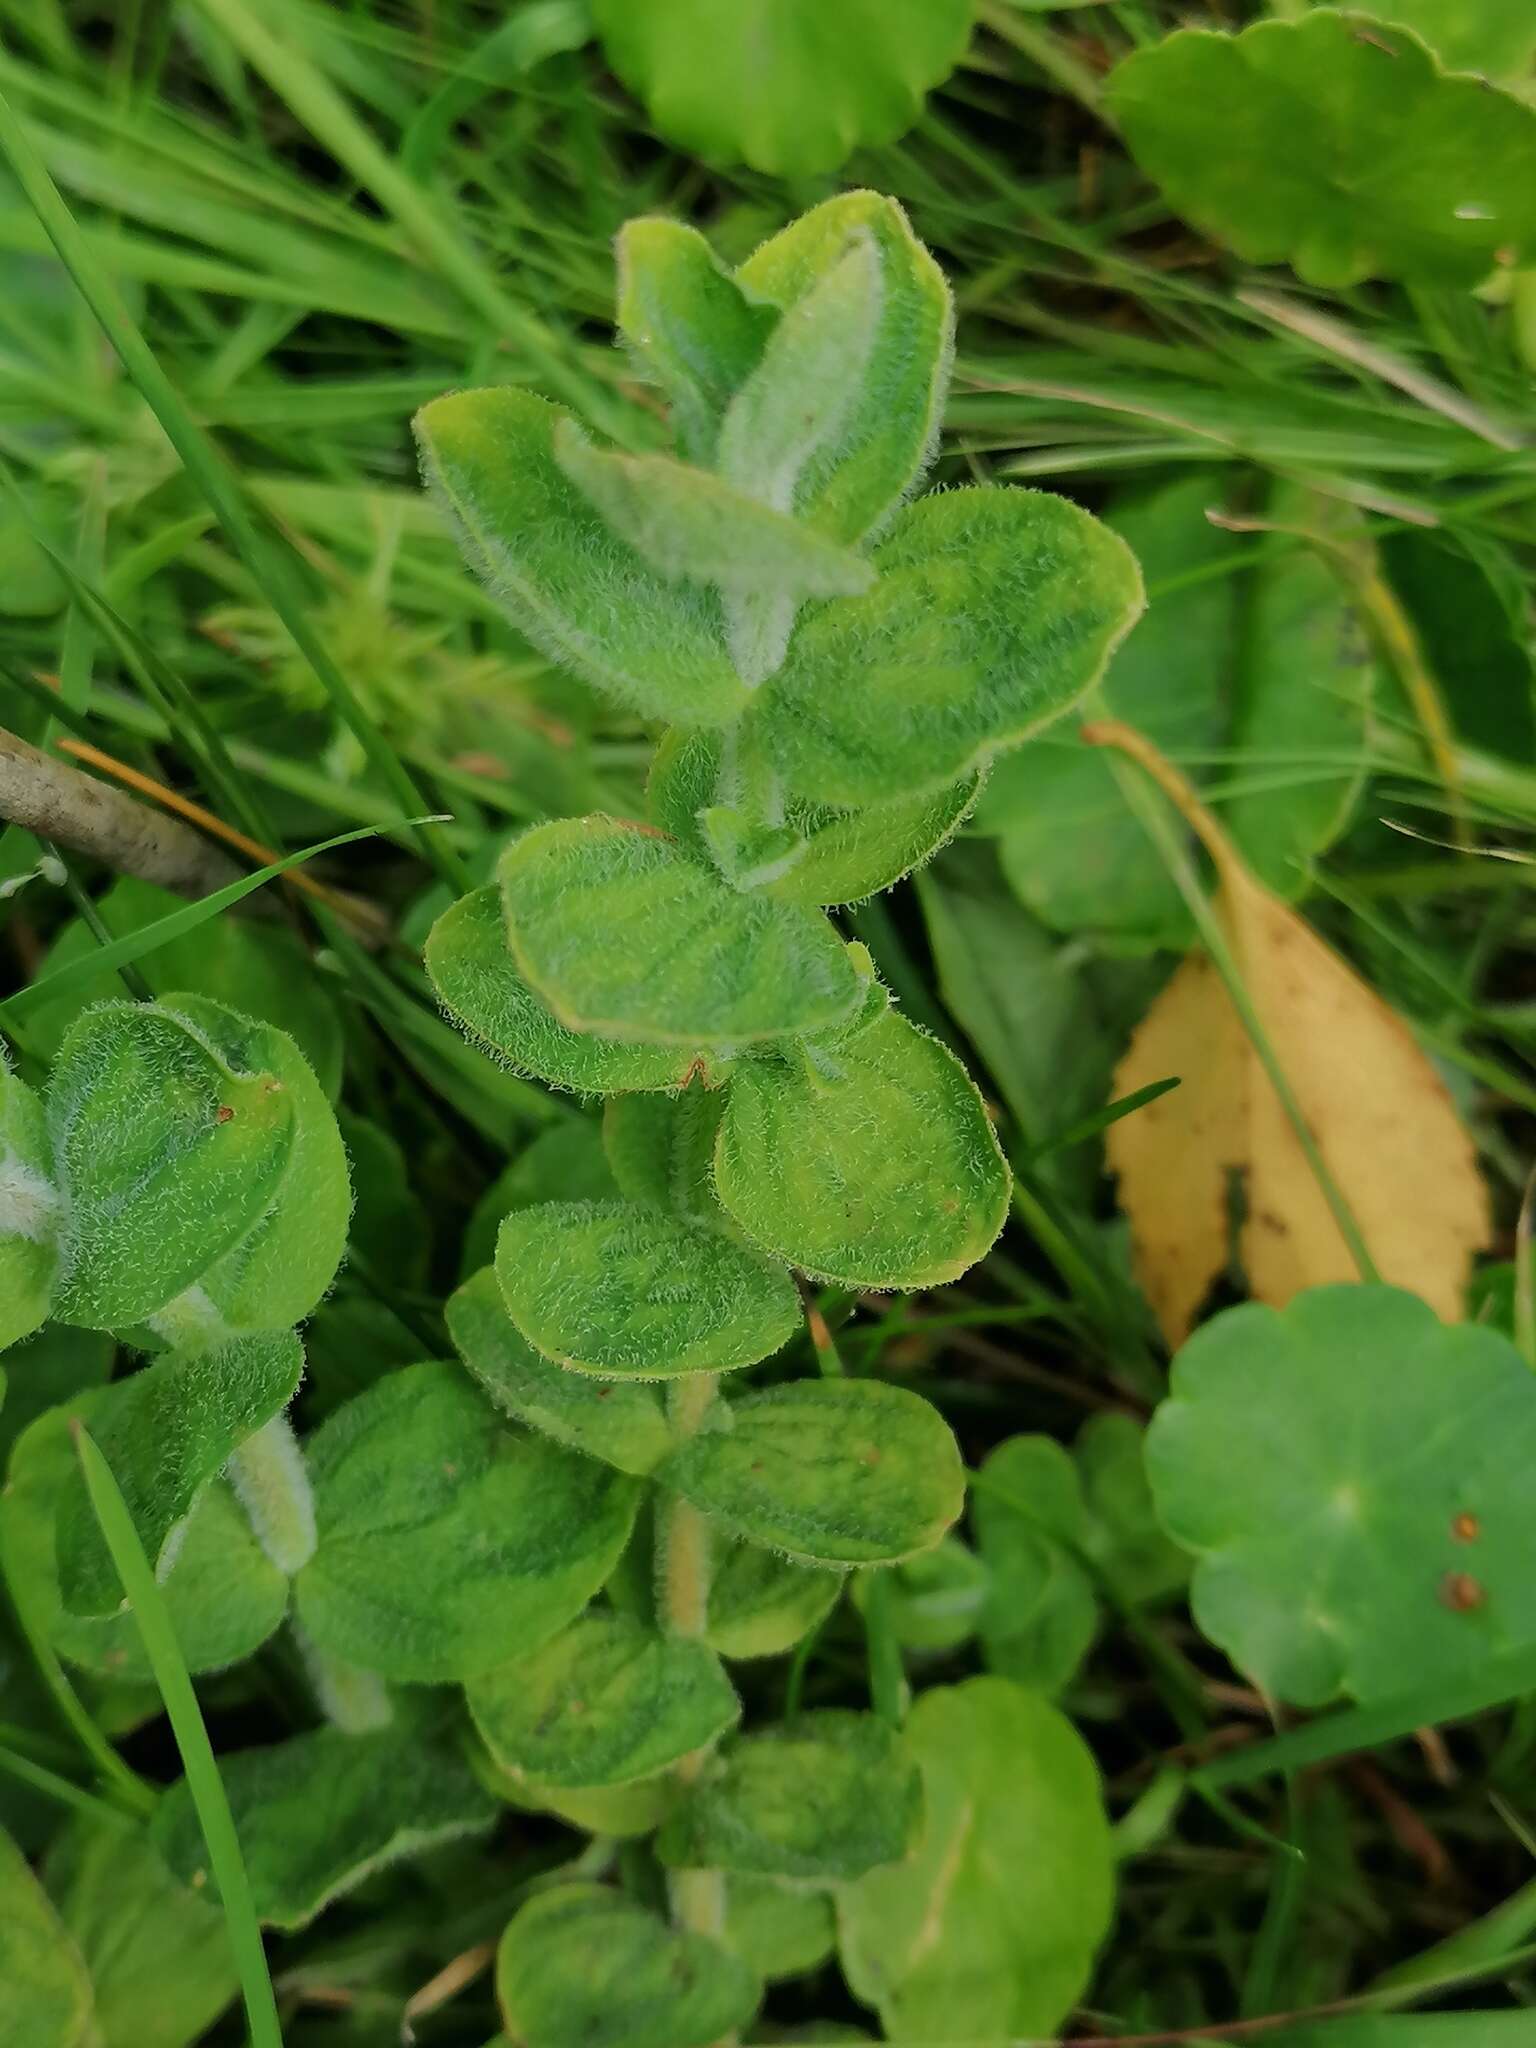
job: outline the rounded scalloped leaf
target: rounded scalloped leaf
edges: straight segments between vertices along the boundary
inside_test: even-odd
[[[1261,21],[1237,35],[1183,29],[1126,59],[1109,79],[1105,99],[1138,162],[1184,218],[1252,263],[1290,262],[1305,282],[1339,289],[1375,276],[1450,286],[1477,284],[1499,261],[1525,261],[1536,248],[1536,109],[1468,75],[1445,73],[1415,34],[1363,16],[1320,9],[1297,21]]]
[[[42,1106],[29,1088],[9,1070],[0,1052],[0,1351],[36,1330],[47,1319],[50,1298],[59,1266],[60,1194],[53,1178],[53,1158]]]
[[[1062,715],[1099,679],[1112,653],[1142,611],[1145,597],[1135,559],[1119,536],[1066,498],[1014,487],[974,486],[932,494],[900,512],[873,556],[881,577],[869,594],[807,607],[781,669],[756,694],[743,726],[777,769],[791,798],[854,808],[944,789]]]
[[[435,921],[425,944],[425,964],[438,996],[456,1020],[488,1051],[551,1085],[581,1093],[599,1094],[672,1089],[695,1071],[716,1072],[721,1063],[699,1047],[671,1045],[622,1044],[565,1028],[528,986],[510,956],[498,888],[487,884],[464,897]]]
[[[434,399],[415,418],[425,477],[454,524],[463,553],[521,632],[541,650],[640,715],[686,724],[729,722],[740,710],[746,693],[728,658],[718,596],[700,583],[668,581],[616,535],[560,466],[553,449],[556,426],[574,416],[527,391],[501,386]]]
[[[802,176],[832,171],[858,147],[893,141],[917,120],[926,93],[944,80],[962,59],[971,31],[975,0],[842,0],[831,8],[819,0],[741,0],[725,11],[709,0],[595,0],[593,14],[609,61],[617,75],[642,99],[657,130],[670,141],[715,163],[743,162],[770,175]]]
[[[656,1471],[658,1481],[743,1538],[809,1564],[832,1565],[895,1563],[930,1546],[955,1522],[964,1502],[964,1477],[958,1445],[933,1405],[905,1389],[868,1380],[795,1381],[713,1407],[705,1423]]]
[[[742,1063],[729,1092],[716,1149],[716,1188],[725,1207],[755,1243],[808,1271],[850,1286],[899,1289],[931,1288],[953,1280],[984,1256],[1003,1226],[1010,1193],[1010,1175],[981,1098],[950,1051],[892,1012],[867,1028],[829,1048]]]
[[[659,1859],[673,1867],[711,1867],[742,1874],[816,1882],[846,1882],[904,1856],[922,1816],[918,1773],[903,1754],[897,1731],[874,1714],[832,1709],[800,1714],[793,1721],[730,1741],[706,1762],[683,1803],[663,1825],[656,1842]]]
[[[739,1720],[741,1705],[715,1654],[699,1641],[661,1635],[623,1614],[594,1612],[585,1615],[540,1650],[480,1674],[465,1686],[469,1711],[496,1764],[540,1787],[591,1789],[623,1785],[652,1776],[718,1739]]]
[[[1363,1702],[1402,1691],[1408,1673],[1427,1684],[1469,1674],[1501,1650],[1536,1642],[1536,1584],[1529,1568],[1536,1528],[1528,1478],[1536,1457],[1536,1379],[1508,1340],[1487,1328],[1443,1325],[1416,1296],[1383,1286],[1335,1286],[1304,1292],[1282,1312],[1252,1303],[1215,1316],[1183,1346],[1173,1364],[1172,1392],[1153,1419],[1145,1448],[1157,1511],[1170,1532],[1197,1556],[1190,1601],[1201,1629],[1270,1695],[1311,1708],[1345,1694]]]
[[[660,1388],[647,1383],[597,1382],[550,1360],[528,1343],[512,1321],[493,1269],[487,1266],[464,1283],[446,1302],[445,1313],[451,1339],[471,1374],[498,1408],[561,1443],[636,1476],[648,1474],[671,1450],[673,1441]]]
[[[671,1928],[657,1916],[614,1889],[594,1884],[565,1884],[538,1894],[519,1909],[502,1935],[496,1962],[497,1993],[509,2037],[545,2048],[708,2048],[743,2027],[755,2013],[761,1994],[760,1982],[745,1963],[708,1935]]]
[[[779,1349],[800,1325],[800,1298],[787,1270],[702,1225],[628,1203],[543,1203],[508,1217],[499,1234],[495,1270],[509,1312],[525,1338],[556,1363],[600,1378],[658,1380],[696,1372],[730,1372],[756,1363]]]
[[[1536,14],[1518,0],[1371,0],[1369,14],[1416,33],[1434,50],[1447,70],[1478,71],[1496,79],[1517,80],[1536,56]]]
[[[119,1002],[89,1012],[69,1032],[51,1073],[47,1096],[47,1119],[68,1207],[63,1271],[52,1307],[59,1319],[101,1329],[136,1323],[163,1307],[258,1224],[281,1183],[293,1138],[293,1096],[273,1073],[232,1068],[208,1037],[166,1009]]]
[[[839,1940],[844,1973],[857,1998],[878,2009],[888,2039],[931,2042],[1052,2037],[1087,1986],[1096,1947],[1108,1929],[1113,1897],[1113,1846],[1093,1755],[1067,1719],[1035,1693],[1001,1678],[984,1677],[922,1693],[904,1731],[906,1753],[922,1768],[924,1817],[920,1836],[906,1860],[869,1873],[839,1896]]]
[[[739,1044],[829,1029],[850,1016],[864,991],[845,947],[825,917],[730,888],[720,877],[654,828],[595,815],[537,826],[509,847],[498,864],[503,908],[514,958],[530,984],[569,1029],[653,1045]]]
[[[426,1683],[462,1680],[540,1644],[569,1624],[608,1578],[628,1539],[636,1509],[636,1488],[625,1476],[538,1438],[511,1432],[454,1365],[420,1364],[392,1372],[333,1414],[307,1442],[317,1530],[317,1550],[294,1582],[298,1618],[323,1651],[391,1679]]]

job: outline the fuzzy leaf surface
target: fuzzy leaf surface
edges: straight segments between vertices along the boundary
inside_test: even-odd
[[[425,963],[440,1000],[467,1031],[495,1056],[553,1086],[581,1093],[599,1094],[676,1088],[696,1068],[710,1073],[719,1064],[701,1047],[616,1042],[565,1027],[528,985],[510,955],[498,888],[488,884],[463,897],[435,922],[425,944]]]
[[[932,495],[901,511],[873,555],[880,579],[869,594],[807,608],[780,671],[758,691],[745,725],[778,770],[791,796],[853,808],[943,789],[985,765],[997,750],[1019,744],[1067,710],[1094,682],[1143,607],[1142,584],[1135,560],[1118,536],[1065,499],[1023,489],[980,485]]]
[[[497,1994],[509,2036],[548,2048],[706,2048],[745,2025],[757,2008],[762,1986],[744,1962],[707,1935],[670,1928],[662,1919],[614,1889],[594,1884],[567,1884],[540,1893],[518,1909],[502,1937],[496,1963]]]
[[[894,1563],[934,1544],[961,1513],[964,1488],[959,1452],[949,1428],[931,1404],[905,1389],[871,1381],[845,1379],[791,1382],[718,1407],[657,1472],[658,1481],[740,1536],[809,1564],[842,1565]]]
[[[519,1656],[472,1679],[465,1689],[470,1712],[493,1757],[503,1768],[543,1786],[590,1788],[621,1785],[652,1776],[722,1736],[740,1718],[740,1704],[715,1654],[699,1641],[661,1635],[622,1614],[592,1611],[530,1656]]]
[[[723,1539],[723,1532],[715,1532],[704,1640],[723,1657],[738,1660],[780,1655],[796,1645],[826,1618],[841,1596],[846,1578],[839,1572],[803,1565],[749,1541]]]
[[[497,1241],[496,1274],[508,1308],[521,1333],[557,1364],[608,1379],[658,1380],[695,1372],[728,1372],[756,1363],[779,1349],[800,1324],[800,1299],[785,1269],[716,1232],[632,1203],[547,1203],[508,1217]]]
[[[466,1678],[548,1638],[572,1621],[607,1578],[628,1538],[637,1503],[632,1482],[601,1464],[509,1429],[455,1366],[423,1364],[395,1371],[332,1415],[308,1442],[318,1537],[316,1552],[295,1581],[298,1617],[323,1650],[397,1681],[436,1683]]]
[[[512,1321],[493,1269],[484,1268],[449,1297],[445,1311],[450,1334],[468,1370],[493,1402],[507,1414],[560,1443],[630,1474],[646,1475],[670,1452],[672,1440],[660,1388],[645,1382],[598,1381],[553,1362],[527,1342]]]
[[[1525,1477],[1536,1449],[1536,1382],[1511,1343],[1490,1329],[1444,1326],[1418,1298],[1389,1287],[1315,1288],[1280,1312],[1252,1303],[1214,1317],[1178,1353],[1171,1393],[1151,1425],[1146,1453],[1158,1512],[1169,1531],[1198,1557],[1190,1598],[1200,1628],[1269,1693],[1300,1706],[1319,1706],[1342,1694],[1367,1701],[1402,1690],[1406,1671],[1427,1682],[1474,1671],[1496,1652],[1536,1642],[1536,1594],[1527,1565],[1536,1522]]]
[[[1354,16],[1328,9],[1294,21],[1263,21],[1236,36],[1186,29],[1130,56],[1112,73],[1106,97],[1135,157],[1185,219],[1254,264],[1288,261],[1309,284],[1340,289],[1375,276],[1465,288],[1486,277],[1502,250],[1516,263],[1536,248],[1536,109],[1471,77],[1443,73],[1431,51],[1411,33],[1375,20],[1363,34]]]
[[[862,990],[845,948],[824,917],[733,889],[689,853],[651,829],[596,815],[538,826],[510,846],[499,867],[503,909],[514,960],[532,987],[569,1029],[649,1045],[739,1044],[830,1028],[850,1015]]]
[[[45,1321],[58,1268],[62,1202],[54,1177],[52,1150],[41,1103],[29,1088],[8,1069],[0,1055],[0,1352],[27,1336]]]
[[[162,1308],[254,1227],[276,1194],[293,1141],[292,1095],[272,1072],[232,1068],[208,1038],[166,1010],[124,1003],[92,1010],[71,1029],[51,1073],[47,1099],[48,1122],[69,1207],[63,1273],[52,1309],[62,1320],[98,1327],[131,1324]]]
[[[804,1712],[793,1721],[733,1740],[706,1761],[682,1806],[664,1825],[657,1839],[658,1856],[673,1867],[712,1867],[736,1873],[817,1882],[846,1882],[905,1855],[921,1820],[921,1794],[917,1772],[903,1754],[897,1733],[875,1715],[837,1709]]]
[[[840,1950],[845,1975],[856,1996],[879,2011],[887,2040],[939,2043],[1053,2035],[1086,1987],[1095,1950],[1108,1928],[1113,1898],[1110,1831],[1093,1757],[1068,1720],[1038,1695],[1005,1679],[984,1677],[922,1693],[904,1732],[907,1755],[921,1768],[924,1821],[907,1859],[872,1872],[838,1895]]]
[[[330,1726],[266,1747],[224,1753],[219,1765],[249,1874],[257,1916],[264,1924],[290,1931],[306,1926],[326,1905],[395,1861],[490,1827],[497,1811],[459,1751],[454,1734],[403,1716],[383,1731],[352,1736]],[[164,1795],[151,1824],[152,1838],[177,1876],[212,1901],[219,1897],[193,1802],[183,1778]]]
[[[856,1287],[916,1289],[952,1281],[984,1255],[1002,1229],[1010,1192],[1009,1172],[981,1098],[950,1051],[892,1012],[824,1052],[804,1051],[742,1063],[729,1092],[717,1142],[715,1172],[718,1196],[748,1236],[771,1253],[816,1274]]]
[[[294,1334],[246,1336],[205,1350],[171,1353],[92,1396],[90,1431],[118,1482],[146,1554],[162,1580],[174,1565],[190,1517],[205,1490],[239,1447],[292,1401],[303,1372],[303,1349]],[[77,1471],[60,1501],[59,1568],[65,1603],[79,1614],[106,1614],[118,1607],[123,1591]]]
[[[745,692],[728,659],[718,596],[705,584],[672,581],[660,574],[608,526],[589,499],[565,474],[554,452],[556,425],[574,416],[525,390],[498,387],[435,399],[417,415],[416,430],[427,478],[455,527],[462,551],[522,633],[543,652],[638,714],[684,724],[728,723],[745,702]]]

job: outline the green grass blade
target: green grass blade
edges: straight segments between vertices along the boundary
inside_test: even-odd
[[[40,1004],[68,994],[74,989],[87,984],[106,970],[118,970],[164,944],[184,936],[282,873],[326,852],[377,835],[380,828],[367,825],[296,851],[139,929],[102,945],[93,955],[71,963],[21,989],[0,1006],[0,1022],[8,1026],[12,1018],[22,1018]]]
[[[107,271],[71,213],[11,104],[0,94],[0,146],[57,254],[192,478],[212,506],[224,530],[379,775],[407,813],[420,817],[427,808],[409,773],[366,712],[310,621],[310,606],[290,554],[252,514],[236,478],[195,420],[135,323]],[[451,846],[424,823],[421,842],[424,855],[456,894],[466,892],[471,880]]]
[[[243,1856],[208,1734],[162,1593],[142,1549],[119,1487],[102,1453],[82,1427],[75,1425],[75,1442],[90,1500],[136,1621],[181,1756],[220,1895],[247,2012],[251,2048],[282,2048],[281,2027]]]

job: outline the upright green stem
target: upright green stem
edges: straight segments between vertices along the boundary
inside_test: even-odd
[[[711,1533],[707,1519],[681,1496],[667,1495],[659,1503],[656,1556],[658,1617],[668,1634],[696,1638],[705,1634],[711,1570]],[[718,1937],[724,1929],[725,1885],[721,1871],[701,1868],[674,1871],[669,1878],[673,1918],[679,1926]],[[678,1381],[669,1392],[669,1414],[674,1438],[680,1442],[698,1430],[717,1396],[717,1375],[697,1373]],[[677,1765],[676,1777],[685,1787],[698,1776],[706,1756],[701,1750]]]

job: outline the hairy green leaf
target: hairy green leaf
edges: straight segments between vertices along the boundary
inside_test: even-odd
[[[721,1201],[752,1239],[774,1254],[819,1275],[858,1287],[923,1289],[952,1280],[983,1256],[998,1235],[1007,1212],[1011,1179],[975,1086],[950,1052],[894,1012],[825,1050],[810,1047],[741,1064],[727,1098],[716,1151],[716,1185]]]
[[[80,1951],[12,1837],[0,1828],[0,1980],[5,2000],[0,2010],[0,2041],[8,2048],[97,2048],[99,2037],[94,2022],[92,1989]]]
[[[540,1132],[508,1165],[477,1203],[461,1242],[461,1273],[467,1279],[492,1262],[501,1221],[516,1210],[549,1200],[605,1200],[619,1194],[603,1143],[601,1122],[583,1116],[564,1119]]]
[[[917,1772],[902,1754],[898,1735],[873,1714],[826,1708],[732,1741],[707,1760],[682,1805],[663,1826],[656,1843],[662,1861],[674,1866],[720,1868],[730,1872],[820,1882],[845,1882],[905,1855],[921,1820],[921,1796]]]
[[[950,291],[936,263],[915,235],[896,200],[862,189],[833,197],[799,217],[761,246],[740,268],[736,279],[751,297],[768,302],[786,316],[817,290],[858,238],[868,238],[878,263],[874,326],[859,392],[837,434],[814,452],[796,476],[793,511],[825,533],[850,544],[866,540],[883,527],[932,458],[951,367],[954,315]],[[859,71],[866,78],[874,50],[889,47],[888,20],[870,34],[860,53]]]
[[[101,1678],[140,1685],[154,1682],[135,1616],[126,1610],[84,1616],[65,1611],[59,1585],[56,1527],[59,1512],[76,1483],[78,1464],[70,1439],[70,1418],[78,1413],[91,1428],[99,1389],[78,1394],[67,1406],[39,1417],[17,1438],[0,1507],[0,1540],[8,1580],[24,1606],[29,1629],[71,1663]],[[281,1626],[288,1604],[288,1582],[265,1556],[232,1492],[222,1479],[213,1479],[194,1506],[164,1591],[183,1659],[192,1673],[222,1670],[253,1654]]]
[[[669,1211],[697,1223],[720,1225],[725,1221],[713,1189],[713,1154],[723,1107],[723,1094],[690,1087],[677,1094],[632,1095],[616,1098],[605,1106],[602,1135],[615,1180],[628,1200]]]
[[[497,1810],[460,1753],[453,1731],[405,1716],[374,1734],[349,1735],[329,1726],[268,1747],[227,1752],[220,1757],[220,1768],[244,1856],[257,1914],[263,1923],[290,1931],[307,1925],[326,1905],[395,1861],[489,1827]],[[167,1791],[152,1821],[151,1836],[176,1875],[207,1897],[218,1898],[196,1811],[184,1778]]]
[[[906,1750],[922,1771],[924,1817],[919,1840],[906,1860],[872,1872],[838,1895],[839,1937],[844,1972],[855,1995],[879,2011],[887,2040],[938,2043],[1052,2035],[1086,1988],[1094,1952],[1108,1928],[1112,1898],[1111,1842],[1095,1763],[1069,1721],[1036,1694],[1004,1679],[984,1677],[921,1694],[906,1725]]]
[[[146,1554],[162,1581],[176,1562],[190,1516],[206,1488],[242,1444],[291,1402],[303,1372],[303,1350],[294,1334],[258,1334],[190,1352],[173,1352],[90,1397],[90,1431],[117,1480]],[[59,1566],[65,1604],[78,1613],[104,1615],[117,1607],[123,1595],[117,1575],[78,1472],[60,1501]]]
[[[781,669],[756,695],[745,726],[776,767],[789,794],[811,801],[855,807],[942,789],[984,765],[998,749],[1016,745],[1062,714],[1093,684],[1143,606],[1137,563],[1118,536],[1065,499],[1016,488],[979,486],[933,494],[901,512],[874,554],[880,578],[870,593],[808,608]]]
[[[454,1365],[422,1364],[395,1371],[332,1415],[308,1443],[319,1542],[295,1585],[298,1618],[323,1650],[396,1680],[432,1683],[464,1678],[505,1661],[516,1649],[532,1649],[573,1620],[611,1572],[628,1537],[637,1504],[633,1483],[605,1466],[509,1429]]]
[[[556,425],[573,416],[531,393],[505,386],[435,399],[416,416],[425,475],[452,520],[466,557],[528,640],[640,715],[686,724],[726,723],[739,712],[746,695],[728,657],[718,596],[705,584],[673,581],[658,573],[611,529],[561,467],[553,447]]]
[[[1443,73],[1426,45],[1404,30],[1328,9],[1294,21],[1260,21],[1237,36],[1187,29],[1134,53],[1112,74],[1106,97],[1134,155],[1183,217],[1254,264],[1287,261],[1310,284],[1339,288],[1378,276],[1449,286],[1477,284],[1506,250],[1515,263],[1536,249],[1536,110],[1474,78]]]
[[[808,1974],[830,1960],[835,1950],[835,1925],[831,1899],[826,1893],[739,1872],[727,1880],[724,1936],[733,1950],[763,1979],[770,1982]]]
[[[506,1413],[572,1449],[582,1451],[624,1472],[646,1475],[668,1454],[672,1441],[661,1390],[650,1383],[598,1381],[551,1361],[526,1341],[512,1321],[494,1271],[487,1266],[450,1295],[445,1312],[450,1334],[467,1368],[493,1402]]]
[[[893,885],[945,845],[970,813],[984,779],[977,773],[937,793],[851,810],[794,800],[785,805],[786,826],[795,843],[793,858],[780,862],[781,873],[764,875],[755,885],[783,901],[818,906],[857,902]],[[727,794],[740,795],[736,778],[726,772],[727,744],[718,733],[675,730],[665,736],[653,760],[646,792],[652,822],[704,856],[711,851],[699,820]]]
[[[620,1614],[591,1611],[530,1656],[518,1656],[472,1679],[465,1688],[470,1712],[492,1756],[501,1767],[540,1786],[594,1788],[620,1785],[655,1775],[722,1736],[740,1718],[740,1704],[715,1654],[699,1641],[661,1635]]]
[[[1191,1603],[1200,1628],[1272,1696],[1315,1707],[1344,1694],[1363,1701],[1401,1691],[1407,1671],[1425,1680],[1470,1673],[1497,1651],[1536,1641],[1536,1588],[1528,1567],[1533,1525],[1527,1477],[1536,1449],[1536,1380],[1511,1343],[1490,1329],[1443,1326],[1417,1297],[1385,1286],[1337,1286],[1303,1292],[1281,1313],[1255,1303],[1223,1312],[1197,1332],[1175,1359],[1172,1393],[1153,1419],[1146,1451],[1158,1513],[1171,1533],[1197,1556]]]
[[[343,1052],[341,1026],[336,1006],[297,935],[280,924],[227,915],[208,919],[193,932],[158,945],[135,964],[157,997],[173,990],[189,990],[291,1035],[329,1099],[334,1100],[340,1086]],[[58,999],[43,1002],[27,1015],[27,1044],[49,1058],[56,1055],[70,1026],[86,1007],[121,995],[121,982],[110,969]],[[114,939],[136,932],[184,906],[180,898],[149,883],[124,876],[96,901],[96,914]],[[49,973],[92,956],[102,943],[83,919],[71,919],[48,950],[43,967]]]
[[[521,1333],[557,1364],[608,1379],[658,1380],[695,1372],[728,1372],[756,1363],[779,1349],[799,1325],[800,1303],[793,1281],[783,1268],[712,1230],[637,1205],[622,1203],[549,1203],[509,1216],[499,1236],[495,1272],[507,1306]]]
[[[472,891],[442,915],[432,927],[425,948],[425,963],[440,1000],[489,1053],[557,1087],[586,1094],[674,1088],[696,1071],[714,1078],[724,1063],[700,1046],[622,1043],[567,1029],[530,989],[510,957],[498,888],[491,884]]]
[[[501,1938],[496,1965],[497,1992],[509,2036],[545,2048],[708,2048],[746,2023],[758,2005],[761,1985],[745,1963],[707,1935],[675,1929],[616,1890],[593,1884],[565,1884],[540,1893],[519,1908]]]
[[[96,2021],[103,2048],[191,2048],[237,1995],[237,1975],[223,1915],[216,1906],[179,1883],[144,1833],[133,1827],[88,1825],[77,1820],[50,1846],[44,1875],[63,1921],[81,1950],[94,1988]]]
[[[510,846],[499,867],[503,906],[514,959],[532,987],[569,1029],[655,1045],[712,1043],[730,1046],[830,1028],[851,1015],[862,989],[846,950],[825,918],[803,909],[739,892],[655,829],[596,815],[538,826]]]
[[[935,1543],[960,1514],[965,1487],[958,1449],[946,1424],[930,1404],[905,1389],[870,1381],[844,1379],[792,1382],[719,1405],[659,1469],[657,1479],[738,1535],[811,1564],[844,1565],[895,1562]]]
[[[68,1205],[63,1273],[52,1309],[61,1319],[96,1327],[132,1324],[164,1306],[255,1227],[277,1192],[292,1146],[294,1113],[291,1093],[272,1072],[232,1068],[209,1037],[163,1009],[119,1002],[91,1011],[70,1030],[50,1077],[46,1111]]]
[[[0,1351],[28,1335],[45,1321],[60,1261],[59,1240],[62,1217],[62,1197],[54,1178],[53,1156],[42,1106],[29,1088],[9,1070],[0,1052]]]
[[[554,438],[555,456],[566,476],[588,498],[608,526],[662,577],[712,583],[729,592],[760,592],[795,599],[859,594],[871,586],[875,572],[865,559],[773,507],[777,500],[748,496],[743,478],[727,479],[659,454],[636,456],[597,449],[572,418],[559,421]]]
[[[233,1071],[270,1073],[286,1093],[292,1109],[292,1140],[270,1206],[248,1234],[157,1316],[157,1328],[176,1341],[193,1341],[205,1330],[216,1336],[289,1328],[310,1314],[333,1282],[347,1244],[353,1197],[347,1157],[332,1108],[293,1039],[276,1027],[239,1016],[217,1003],[193,995],[168,996],[165,1007],[204,1035]]]
[[[726,405],[755,366],[778,315],[773,307],[757,304],[721,265],[703,236],[683,223],[652,216],[626,222],[617,237],[618,323],[623,339],[669,398],[682,450],[692,462],[710,461]]]
[[[824,1621],[841,1596],[845,1577],[839,1572],[802,1565],[751,1542],[725,1539],[715,1536],[704,1639],[724,1658],[743,1660],[784,1654]]]

